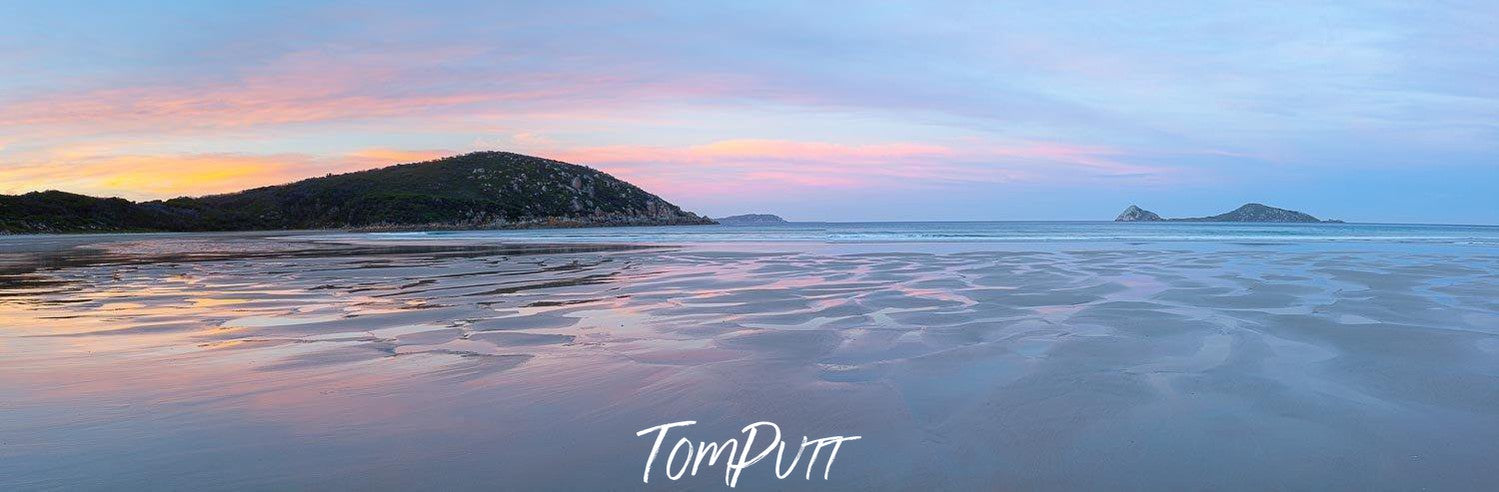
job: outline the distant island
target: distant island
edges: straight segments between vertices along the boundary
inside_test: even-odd
[[[713,220],[688,212],[623,180],[584,166],[507,152],[477,152],[434,160],[309,179],[289,184],[258,188],[229,194],[140,202],[116,198],[100,198],[55,191],[0,196],[0,233],[142,232],[159,231],[221,231],[311,229],[449,229],[711,224]]]
[[[769,214],[744,214],[718,218],[714,220],[723,225],[758,225],[781,224],[787,223],[787,221],[777,215]]]
[[[1250,222],[1273,223],[1343,223],[1338,220],[1321,220],[1311,215],[1296,211],[1278,208],[1256,203],[1249,203],[1227,213],[1207,217],[1166,219],[1155,213],[1141,208],[1135,205],[1131,205],[1115,218],[1115,222],[1148,222],[1165,221],[1188,222]]]

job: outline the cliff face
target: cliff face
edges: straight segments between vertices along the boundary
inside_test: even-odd
[[[1332,220],[1324,221],[1305,213],[1268,206],[1256,203],[1249,203],[1227,213],[1206,217],[1164,219],[1156,214],[1132,205],[1114,220],[1119,222],[1146,221],[1210,222],[1255,222],[1278,223],[1313,223],[1322,222],[1337,223],[1341,221]]]
[[[0,230],[11,232],[56,232],[163,230],[183,231],[342,228],[504,228],[560,226],[712,224],[711,220],[686,211],[631,184],[590,168],[547,159],[502,152],[479,152],[436,160],[312,179],[229,194],[138,203],[55,192],[33,193],[17,197],[0,197]]]

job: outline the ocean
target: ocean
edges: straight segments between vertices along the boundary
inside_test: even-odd
[[[1127,223],[1096,221],[1033,222],[798,222],[760,226],[688,226],[374,233],[335,235],[340,239],[356,240],[479,243],[622,243],[664,245],[797,244],[804,249],[813,244],[854,246],[883,244],[887,246],[835,248],[830,250],[950,251],[994,249],[1013,250],[1096,249],[1153,247],[1206,248],[1257,246],[1407,250],[1427,246],[1448,246],[1479,249],[1499,247],[1499,226],[1467,225],[1288,223]]]

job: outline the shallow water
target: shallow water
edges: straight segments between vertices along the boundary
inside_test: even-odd
[[[1493,489],[1499,444],[1499,253],[1471,245],[1283,246],[1123,244],[997,246],[741,244],[624,251],[518,252],[478,247],[331,247],[290,240],[204,236],[158,238],[15,256],[0,288],[0,489],[246,489],[325,488],[599,489],[724,487],[722,466],[673,482],[656,472],[647,488],[639,480],[651,443],[635,431],[678,420],[700,422],[680,435],[722,442],[753,421],[773,420],[795,441],[801,436],[860,435],[842,448],[828,480],[775,479],[767,462],[744,471],[739,488],[931,489]]]

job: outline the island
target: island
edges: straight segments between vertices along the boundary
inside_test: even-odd
[[[283,185],[263,187],[228,194],[139,202],[116,198],[100,198],[56,191],[33,192],[21,195],[0,195],[0,233],[144,232],[163,231],[221,231],[323,229],[401,230],[713,224],[711,219],[686,211],[634,185],[592,168],[516,153],[484,151],[421,162],[314,178]]]
[[[737,226],[744,225],[767,225],[784,224],[788,222],[777,215],[769,214],[744,214],[718,218],[714,220],[720,224]]]
[[[1164,221],[1185,222],[1248,222],[1271,223],[1343,223],[1338,220],[1321,220],[1311,215],[1297,211],[1278,208],[1256,203],[1248,203],[1230,212],[1207,217],[1185,218],[1163,218],[1157,214],[1141,208],[1135,205],[1131,205],[1115,218],[1115,222],[1160,222]]]
[[[1130,205],[1127,209],[1116,217],[1115,222],[1122,222],[1151,221],[1160,221],[1165,220],[1160,216],[1152,212],[1142,209],[1135,205]]]

